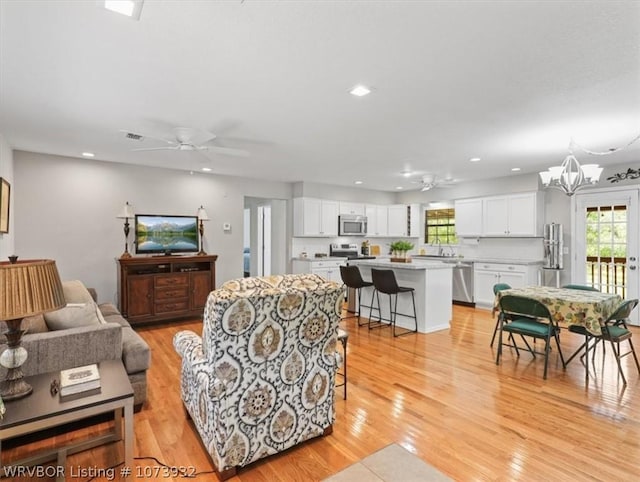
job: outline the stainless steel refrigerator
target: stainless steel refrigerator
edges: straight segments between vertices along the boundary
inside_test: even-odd
[[[560,224],[553,223],[544,225],[544,245],[545,261],[544,268],[549,269],[563,269],[563,226]]]

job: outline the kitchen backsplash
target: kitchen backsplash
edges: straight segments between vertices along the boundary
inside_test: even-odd
[[[543,243],[541,238],[482,238],[476,239],[462,240],[461,244],[450,248],[445,245],[441,246],[446,254],[452,253],[467,257],[490,258],[505,258],[529,260],[540,260],[544,259]],[[398,238],[343,237],[329,238],[305,238],[297,237],[292,239],[292,257],[299,257],[302,252],[306,252],[308,257],[314,257],[315,253],[329,254],[329,244],[334,243],[354,243],[360,246],[363,241],[367,240],[373,245],[379,245],[383,256],[389,254],[389,244]],[[410,254],[419,254],[423,249],[425,254],[438,254],[439,246],[420,244],[414,238],[410,240],[417,245]]]
[[[308,257],[313,257],[317,253],[321,253],[329,255],[329,245],[333,243],[343,244],[352,243],[357,244],[359,248],[364,240],[368,240],[371,245],[380,245],[381,256],[388,255],[390,243],[398,239],[397,237],[391,238],[370,238],[361,236],[359,237],[346,237],[324,238],[310,238],[296,237],[292,238],[292,257],[299,257],[302,252],[306,252]],[[417,245],[413,252],[417,254],[419,250],[419,246],[415,238],[409,239]]]
[[[544,251],[542,238],[481,238],[477,239],[471,239],[461,240],[461,244],[451,247],[443,246],[444,252],[448,254],[452,251],[457,255],[466,257],[487,258],[504,258],[530,260],[542,260],[544,257]],[[421,245],[420,248],[425,250],[425,254],[437,254],[440,247],[431,245]]]

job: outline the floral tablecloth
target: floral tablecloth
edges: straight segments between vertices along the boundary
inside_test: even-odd
[[[617,308],[623,299],[619,295],[590,291],[542,286],[529,286],[522,288],[514,288],[501,291],[495,296],[494,311],[499,311],[499,299],[505,295],[513,295],[526,297],[538,300],[547,307],[554,320],[558,322],[560,326],[582,325],[591,333],[598,336],[601,334],[601,325]]]

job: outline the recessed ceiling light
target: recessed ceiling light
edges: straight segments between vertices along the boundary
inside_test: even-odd
[[[360,97],[363,96],[368,95],[371,91],[369,88],[363,85],[356,85],[349,91],[352,95]]]
[[[414,174],[410,171],[403,171],[402,174],[405,178],[411,177]]]
[[[202,171],[207,172],[211,172],[212,170],[213,169],[208,167],[204,167],[203,166]]]
[[[359,185],[363,184],[363,181],[359,180],[357,180],[353,182],[355,183],[353,184]]]
[[[401,186],[396,186],[395,190],[396,189],[397,190],[401,190],[404,188]]]
[[[129,17],[136,20],[139,20],[141,12],[142,6],[144,0],[98,0],[98,4],[102,6],[106,9]]]
[[[471,163],[472,162],[478,162],[482,159],[478,157],[474,157],[469,159]]]
[[[516,172],[521,170],[521,168],[517,167],[515,167],[510,170]]]
[[[91,152],[82,152],[82,156],[86,157],[90,157],[91,158],[95,156],[95,154]]]

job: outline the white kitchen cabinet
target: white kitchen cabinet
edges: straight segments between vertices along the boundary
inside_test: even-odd
[[[365,205],[363,204],[347,202],[342,202],[342,200],[339,204],[339,215],[345,214],[356,215],[365,215]]]
[[[482,235],[499,237],[510,236],[542,236],[543,212],[542,197],[540,193],[533,192],[529,193],[516,194],[483,198],[482,225]]]
[[[388,237],[420,237],[420,232],[419,205],[415,204],[409,205],[404,204],[400,205],[392,205],[388,206]]]
[[[367,217],[367,236],[372,237],[386,237],[388,234],[388,210],[387,206],[373,205],[365,205],[365,214]]]
[[[408,206],[407,215],[408,217],[407,222],[409,230],[409,237],[422,237],[424,234],[421,224],[420,219],[420,213],[421,209],[419,204],[412,204]]]
[[[390,205],[388,208],[388,236],[407,236],[407,214],[405,205]]]
[[[295,198],[293,201],[293,224],[294,236],[298,236],[333,237],[338,235],[338,202],[336,201],[311,198]]]
[[[493,307],[495,296],[493,290],[493,286],[498,283],[505,283],[509,285],[513,288],[517,288],[537,284],[537,275],[540,265],[536,264],[531,265],[527,264],[512,264],[486,263],[478,262],[474,264],[474,301],[477,306],[489,308]]]
[[[321,261],[313,259],[309,260],[304,260],[294,259],[292,263],[292,269],[294,274],[316,274],[331,281],[342,283],[340,271],[340,266],[344,265],[345,261],[341,260],[323,260]]]
[[[483,202],[481,198],[475,199],[467,199],[455,201],[455,224],[457,237],[477,237],[482,235],[482,228]]]

